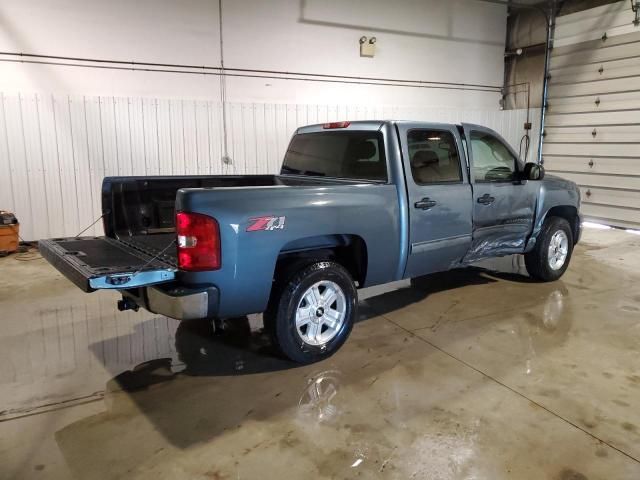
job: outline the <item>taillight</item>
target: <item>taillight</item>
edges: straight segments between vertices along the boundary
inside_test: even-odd
[[[340,122],[332,122],[323,124],[323,129],[332,129],[345,128],[349,127],[349,126],[351,122],[347,121],[344,121]]]
[[[181,270],[194,271],[214,270],[220,268],[221,262],[221,253],[219,227],[217,221],[213,218],[202,214],[186,212],[177,212],[176,217],[176,223],[178,266]]]

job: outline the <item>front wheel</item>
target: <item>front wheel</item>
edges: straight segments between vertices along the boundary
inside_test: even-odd
[[[268,309],[264,314],[265,326],[275,346],[288,358],[299,363],[312,363],[329,357],[339,349],[350,334],[357,312],[357,292],[351,276],[340,264],[330,261],[319,261],[301,269],[283,286],[274,293]]]
[[[525,265],[530,276],[538,280],[547,282],[556,280],[562,276],[568,267],[572,253],[574,244],[572,231],[570,225],[564,218],[556,217],[551,217],[546,219],[543,225],[542,230],[532,251],[525,254]]]

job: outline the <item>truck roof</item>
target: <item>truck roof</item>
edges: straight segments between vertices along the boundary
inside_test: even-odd
[[[378,130],[385,124],[410,124],[417,127],[434,128],[444,128],[468,126],[484,129],[488,129],[487,127],[480,125],[464,123],[460,124],[452,123],[429,121],[415,120],[359,120],[355,121],[338,121],[302,126],[296,130],[295,134],[306,133],[310,133],[331,130]]]

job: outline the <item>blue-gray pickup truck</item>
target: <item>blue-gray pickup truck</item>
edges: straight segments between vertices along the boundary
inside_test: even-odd
[[[489,257],[523,254],[529,275],[541,281],[552,281],[564,274],[581,231],[579,188],[572,182],[545,174],[542,165],[521,162],[516,153],[496,132],[482,126],[403,121],[332,122],[298,128],[292,138],[279,175],[135,177],[107,177],[102,188],[103,237],[52,238],[38,243],[44,257],[86,293],[105,288],[121,291],[120,309],[141,308],[178,319],[230,318],[264,311],[264,324],[276,347],[291,360],[308,363],[330,356],[346,341],[357,314],[357,289],[455,268]]]

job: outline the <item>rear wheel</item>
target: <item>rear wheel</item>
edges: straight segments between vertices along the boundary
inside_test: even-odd
[[[357,292],[351,276],[340,264],[330,261],[318,261],[300,269],[282,286],[275,291],[267,311],[264,315],[265,326],[275,346],[287,357],[299,363],[312,363],[328,357],[340,348],[350,334],[357,311]]]
[[[556,280],[562,276],[568,267],[573,248],[573,237],[570,225],[566,219],[558,217],[551,217],[546,219],[543,225],[542,230],[532,251],[525,254],[525,265],[530,276],[538,280],[545,281],[552,281]]]

